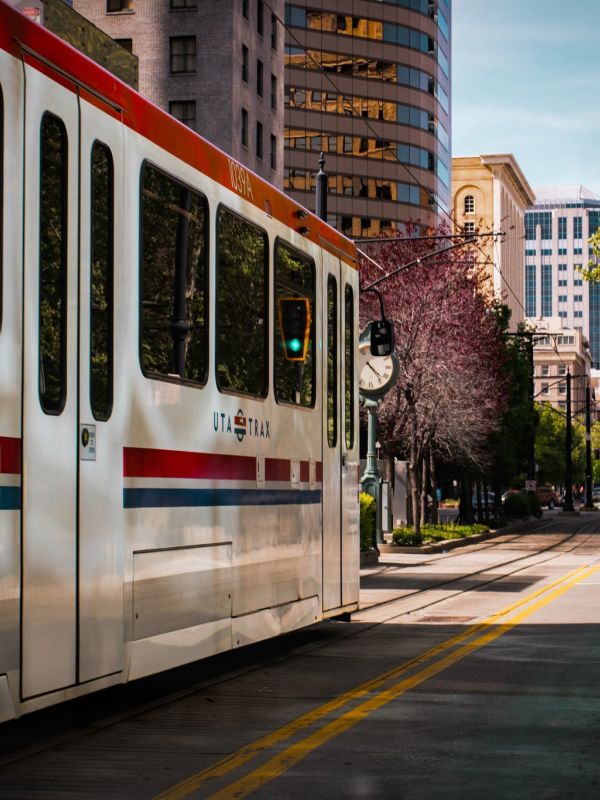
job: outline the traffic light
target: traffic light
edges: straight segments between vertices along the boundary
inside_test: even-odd
[[[284,354],[285,358],[290,361],[306,361],[311,324],[310,301],[304,297],[285,297],[278,299],[278,314]]]
[[[370,347],[372,355],[377,356],[386,356],[393,352],[394,344],[394,339],[392,323],[386,319],[371,321],[370,338]]]

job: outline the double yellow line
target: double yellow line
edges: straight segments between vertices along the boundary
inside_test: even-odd
[[[193,775],[157,796],[154,800],[182,800],[206,784],[229,774],[265,751],[293,737],[301,731],[350,704],[356,704],[341,715],[286,748],[259,766],[211,796],[215,800],[229,800],[242,798],[288,770],[313,751],[363,720],[378,709],[506,633],[535,612],[553,601],[600,568],[585,566],[570,572],[553,582],[449,639],[391,670],[339,696],[267,735],[258,739],[206,769]],[[424,663],[428,665],[406,677],[402,677]],[[357,705],[358,700],[373,692],[378,692]],[[381,687],[399,678],[403,679],[385,688]],[[509,616],[504,622],[499,623],[500,618]]]

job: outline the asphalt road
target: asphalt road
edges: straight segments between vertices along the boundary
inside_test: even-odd
[[[203,666],[192,680],[126,708],[106,705],[107,713],[65,719],[64,710],[45,711],[43,736],[35,719],[0,729],[0,743],[20,739],[0,761],[0,796],[3,800],[71,798],[275,798],[284,800],[331,798],[443,799],[594,798],[600,797],[600,513],[572,518],[546,512],[544,520],[485,542],[445,553],[382,555],[379,563],[362,572],[362,609],[349,623],[329,622],[248,651],[240,662],[229,656]]]

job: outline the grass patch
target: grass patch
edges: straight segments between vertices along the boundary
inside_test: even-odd
[[[405,546],[419,546],[423,544],[447,540],[459,539],[489,531],[489,527],[481,524],[475,524],[471,525],[447,523],[448,524],[427,524],[421,527],[421,533],[419,537],[412,527],[395,528],[392,535],[392,539],[395,544]]]

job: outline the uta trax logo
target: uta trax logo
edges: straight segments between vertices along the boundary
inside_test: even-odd
[[[242,409],[238,409],[237,414],[232,415],[224,412],[213,411],[213,427],[215,432],[235,435],[238,441],[242,442],[245,436],[253,438],[270,438],[270,420],[255,418],[245,415]]]

